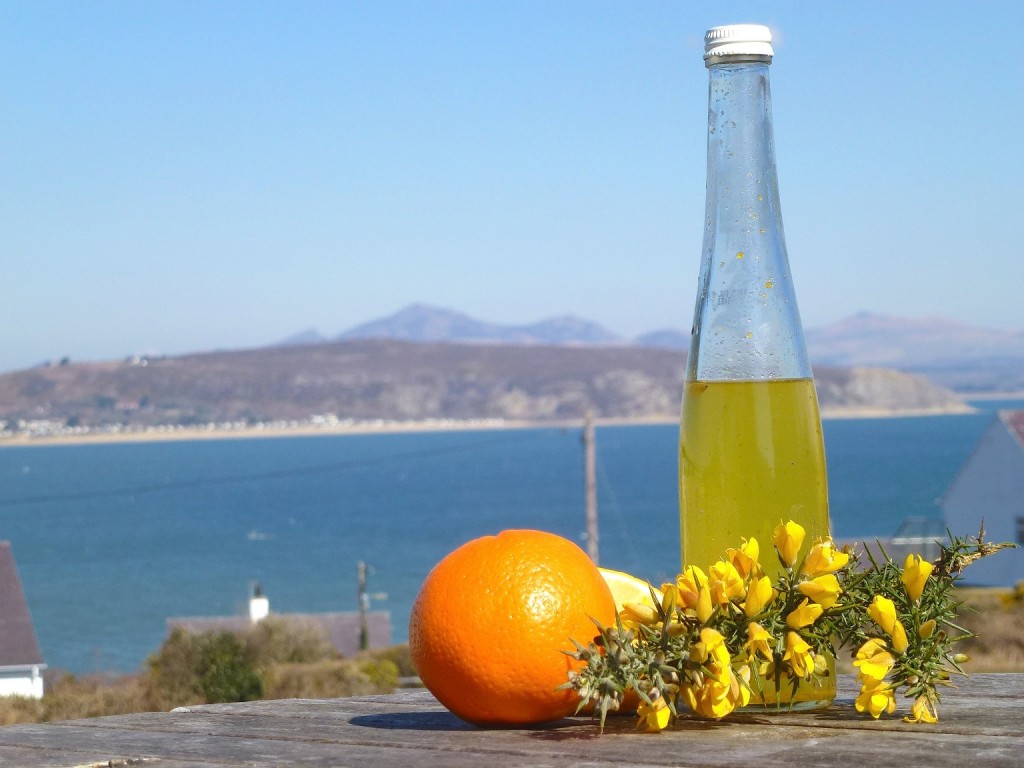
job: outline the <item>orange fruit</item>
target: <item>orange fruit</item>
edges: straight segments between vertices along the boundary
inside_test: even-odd
[[[479,725],[506,725],[536,723],[560,718],[573,713],[579,700],[573,690],[559,690],[571,669],[578,669],[580,664],[562,652],[575,650],[572,639],[586,645],[597,633],[592,618],[607,626],[615,623],[615,604],[608,586],[593,563],[577,544],[554,534],[532,530],[513,530],[472,540],[449,554],[429,573],[412,607],[409,629],[409,649],[422,682],[444,706],[463,719]]]

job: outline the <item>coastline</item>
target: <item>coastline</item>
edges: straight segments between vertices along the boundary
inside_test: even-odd
[[[988,401],[1011,400],[1020,400],[1024,399],[1024,391],[1011,391],[1003,392],[964,393],[959,393],[959,396],[965,401]]]
[[[177,442],[184,441],[346,436],[435,432],[448,432],[547,428],[568,429],[581,427],[582,419],[526,420],[494,418],[460,420],[454,419],[342,421],[277,423],[272,425],[210,424],[192,427],[166,426],[40,435],[22,435],[0,439],[0,447],[30,447],[96,445],[153,442]],[[944,415],[964,415],[976,413],[977,409],[966,406],[933,409],[822,408],[822,420],[924,417]],[[594,422],[597,427],[666,425],[678,423],[678,416],[649,417],[619,417],[595,418]]]

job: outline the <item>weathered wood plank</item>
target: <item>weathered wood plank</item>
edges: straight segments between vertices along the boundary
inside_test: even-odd
[[[475,766],[491,761],[505,768],[543,765],[558,768],[581,765],[720,766],[755,763],[761,768],[849,764],[958,766],[970,760],[988,766],[1017,766],[1024,763],[1024,675],[978,675],[944,697],[941,723],[930,726],[907,725],[896,718],[874,721],[857,714],[849,703],[857,687],[851,677],[840,678],[840,705],[824,712],[783,714],[742,713],[720,723],[690,719],[657,736],[636,733],[632,717],[613,718],[603,736],[588,718],[571,718],[544,727],[495,730],[478,729],[454,717],[425,692],[400,692],[392,696],[325,700],[295,700],[195,707],[168,713],[152,713],[0,729],[0,764],[63,768],[128,758],[150,758],[158,768],[225,766],[375,766],[409,768],[422,765]]]
[[[0,747],[0,766],[7,768],[53,768],[57,766],[64,768],[234,768],[246,765],[238,762],[181,761],[152,758],[108,757],[97,761],[94,755],[62,751],[27,748]]]

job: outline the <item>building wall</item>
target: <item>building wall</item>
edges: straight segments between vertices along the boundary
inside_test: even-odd
[[[0,670],[0,697],[11,696],[20,696],[38,699],[43,697],[43,680],[40,669],[36,666],[25,670]]]
[[[1018,519],[1024,517],[1024,448],[1001,419],[997,418],[982,437],[973,453],[950,488],[942,502],[946,523],[953,535],[976,535],[983,519],[988,542],[1019,542]],[[971,565],[964,573],[963,583],[973,585],[988,585],[1009,586],[1024,579],[1024,549],[1002,551]]]

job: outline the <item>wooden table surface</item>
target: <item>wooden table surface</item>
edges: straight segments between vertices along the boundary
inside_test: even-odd
[[[852,702],[857,688],[851,676],[841,676],[836,706],[822,712],[802,714],[736,714],[721,723],[688,719],[659,734],[639,734],[631,717],[614,717],[603,735],[588,718],[571,718],[542,727],[490,730],[475,728],[452,716],[425,691],[325,700],[289,700],[198,706],[166,713],[150,713],[0,728],[0,765],[22,768],[100,766],[153,766],[157,768],[189,768],[354,766],[395,767],[436,766],[509,768],[513,766],[721,766],[731,768],[764,768],[776,766],[899,766],[903,768],[1024,766],[1024,674],[978,674],[944,694],[938,725],[905,724],[896,715],[876,722],[855,712]],[[899,715],[909,711],[909,701],[899,700]]]

